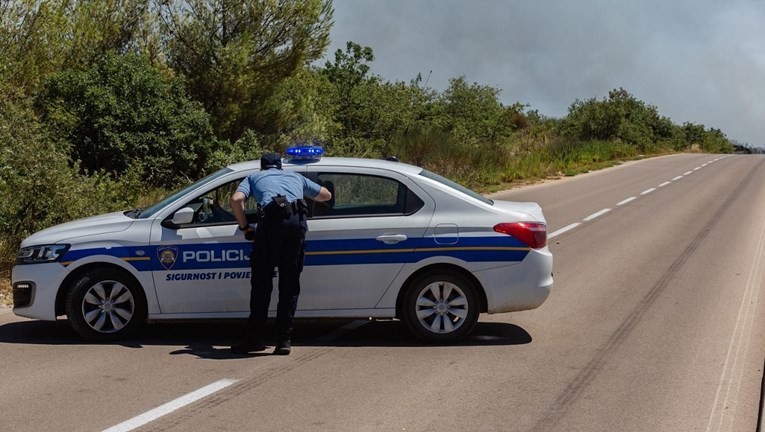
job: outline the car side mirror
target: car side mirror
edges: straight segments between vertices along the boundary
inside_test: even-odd
[[[195,211],[190,207],[184,207],[175,212],[171,221],[174,225],[178,226],[187,224],[192,223]]]

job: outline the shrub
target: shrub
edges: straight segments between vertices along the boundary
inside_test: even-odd
[[[19,90],[0,82],[0,232],[3,238],[3,248],[7,251],[16,249],[23,238],[34,232],[58,223],[127,206],[135,195],[129,191],[139,191],[136,175],[127,175],[120,184],[103,175],[85,176],[80,174],[77,164],[71,164],[69,158],[49,137],[35,115],[29,102]]]
[[[125,174],[132,167],[137,167],[148,184],[169,186],[202,176],[212,153],[222,144],[214,138],[208,116],[200,105],[187,97],[181,80],[167,77],[151,65],[148,60],[138,55],[124,55],[109,54],[85,71],[69,70],[55,74],[46,83],[44,92],[37,102],[52,138],[76,160],[84,173],[107,172],[114,180]]]

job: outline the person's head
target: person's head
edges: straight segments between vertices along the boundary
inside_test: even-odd
[[[281,156],[277,153],[266,153],[261,158],[261,170],[265,170],[269,169],[274,168],[281,170],[282,168]]]

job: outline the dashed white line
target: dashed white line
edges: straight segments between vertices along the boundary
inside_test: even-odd
[[[659,188],[669,185],[674,181],[682,179],[683,177],[691,174],[710,164],[724,158],[719,158],[703,164],[690,171],[688,171],[671,179],[670,181],[666,181],[660,184],[655,188],[651,188],[643,191],[639,195],[646,195],[657,190]],[[569,231],[581,225],[581,223],[572,223],[548,235],[548,240]],[[588,222],[611,211],[611,208],[606,208],[588,216],[582,220],[584,222]],[[637,197],[633,196],[616,203],[616,206],[622,206],[637,199]]]
[[[605,214],[612,210],[610,208],[606,208],[606,209],[601,210],[583,219],[583,221],[587,222],[592,220],[604,214]]]
[[[554,232],[548,235],[548,239],[550,239],[562,234],[575,228],[582,224],[580,223],[573,223]]]
[[[169,414],[181,408],[221,390],[237,382],[237,380],[229,379],[223,379],[201,388],[151,410],[117,425],[104,430],[104,432],[126,432],[131,431],[159,418]]]
[[[626,204],[636,199],[637,198],[633,196],[633,197],[628,198],[616,204],[617,206],[621,206]]]

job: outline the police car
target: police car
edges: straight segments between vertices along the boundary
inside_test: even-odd
[[[534,309],[546,301],[552,286],[552,255],[548,249],[545,217],[537,204],[491,200],[427,170],[397,161],[322,157],[320,147],[290,147],[282,169],[296,171],[332,191],[331,202],[309,202],[308,227],[297,317],[324,318],[400,318],[415,336],[427,342],[444,343],[457,341],[471,333],[481,312],[497,313]],[[150,207],[101,215],[58,225],[33,234],[22,242],[12,274],[14,314],[47,321],[65,315],[78,334],[90,340],[114,340],[128,336],[146,321],[190,319],[245,318],[249,315],[251,242],[246,241],[230,208],[229,199],[245,176],[259,169],[259,162],[253,161],[228,166],[178,191]],[[254,225],[257,210],[255,200],[247,200],[246,214]]]

